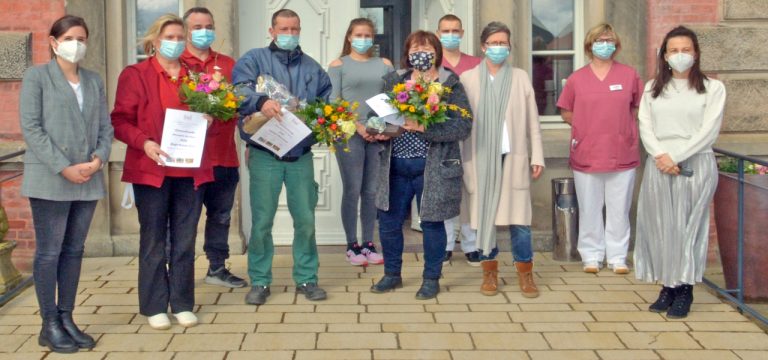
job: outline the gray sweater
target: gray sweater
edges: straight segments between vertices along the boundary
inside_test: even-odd
[[[461,117],[458,112],[449,112],[449,119],[443,123],[431,125],[421,136],[430,143],[428,150],[424,175],[424,185],[420,209],[420,218],[425,221],[440,221],[457,216],[460,211],[463,172],[460,153],[459,141],[466,139],[470,135],[472,123],[470,119]],[[392,141],[385,141],[381,157],[378,188],[376,200],[376,207],[384,211],[389,211],[390,180],[390,170],[392,147]],[[454,104],[470,112],[470,106],[463,87],[454,73],[441,68],[439,79],[444,85],[452,90],[445,100],[449,104]],[[384,76],[384,91],[388,91],[398,83],[403,82],[411,76],[411,70],[398,70]]]

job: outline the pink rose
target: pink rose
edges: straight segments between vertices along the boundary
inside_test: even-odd
[[[200,77],[200,82],[207,83],[211,81],[211,76],[208,74],[202,74]]]
[[[415,85],[415,81],[413,80],[407,80],[405,83],[405,87],[407,91],[411,91],[413,90]]]
[[[219,88],[220,84],[215,80],[213,80],[209,82],[208,85],[212,90],[217,90]]]
[[[429,104],[438,104],[440,100],[438,95],[436,94],[432,94],[428,97],[427,102]]]

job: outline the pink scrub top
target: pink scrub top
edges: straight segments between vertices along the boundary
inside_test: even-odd
[[[558,108],[573,112],[569,164],[573,170],[590,173],[611,172],[632,169],[640,164],[638,124],[631,110],[638,108],[643,91],[643,85],[636,70],[631,67],[614,61],[605,79],[599,80],[588,64],[570,75],[557,104]]]
[[[462,52],[458,64],[453,68],[443,55],[442,62],[442,67],[451,70],[459,76],[464,72],[473,68],[477,66],[481,62],[483,58],[473,56],[463,53]]]

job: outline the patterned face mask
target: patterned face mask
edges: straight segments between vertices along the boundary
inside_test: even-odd
[[[428,71],[434,64],[435,52],[417,51],[409,54],[409,62],[412,67],[416,70],[423,72]]]

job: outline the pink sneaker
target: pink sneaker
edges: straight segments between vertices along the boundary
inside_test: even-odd
[[[377,253],[374,245],[372,242],[368,242],[362,250],[361,253],[366,256],[367,260],[369,264],[379,265],[384,263],[383,257],[378,253]]]
[[[355,244],[352,248],[347,250],[346,254],[347,260],[351,265],[356,266],[368,266],[368,260],[366,256],[362,252],[364,249],[361,248],[359,244]]]

